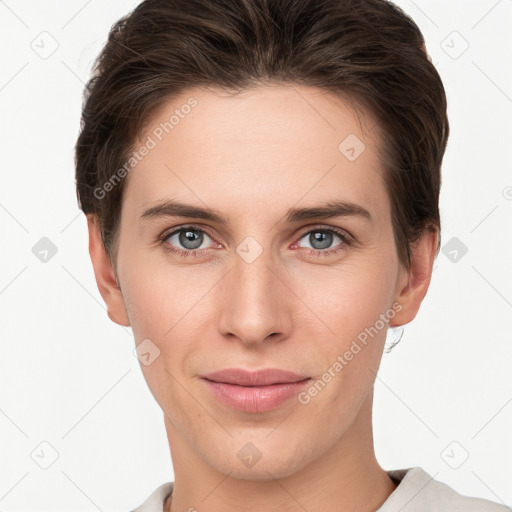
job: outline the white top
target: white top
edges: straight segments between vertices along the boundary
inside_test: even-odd
[[[479,498],[463,496],[447,485],[434,479],[420,467],[406,469],[390,470],[388,474],[398,485],[396,489],[376,512],[428,512],[432,511],[453,512],[512,512],[512,508]],[[131,512],[162,512],[166,497],[172,492],[174,483],[168,482],[160,486],[149,496],[145,502]]]

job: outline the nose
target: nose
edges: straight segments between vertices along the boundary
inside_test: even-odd
[[[237,340],[247,345],[257,346],[268,340],[281,340],[289,336],[292,327],[291,310],[293,294],[288,289],[283,276],[282,268],[264,251],[252,263],[237,255],[235,259],[234,265],[224,278],[218,291],[219,325],[219,331],[225,337]]]

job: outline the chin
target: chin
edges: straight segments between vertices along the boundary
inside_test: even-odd
[[[269,481],[286,478],[296,473],[305,467],[311,462],[306,453],[301,453],[300,450],[292,450],[292,453],[285,453],[282,449],[272,455],[272,450],[268,453],[262,449],[261,457],[251,465],[245,466],[243,461],[237,455],[234,459],[217,458],[214,453],[206,457],[211,466],[221,473],[228,475],[234,479],[254,481]],[[309,453],[309,458],[313,455]]]
[[[288,477],[296,473],[298,469],[286,464],[263,464],[261,461],[251,468],[223,468],[228,470],[230,478],[239,480],[256,481],[271,481]]]

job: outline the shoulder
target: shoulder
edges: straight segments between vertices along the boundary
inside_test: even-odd
[[[174,482],[168,482],[161,485],[153,491],[147,499],[139,506],[130,512],[162,512],[165,500],[173,490]]]
[[[512,512],[512,509],[504,505],[480,498],[466,496],[462,495],[446,484],[436,480],[420,467],[387,471],[391,478],[399,485],[377,512],[395,512],[399,510],[406,512],[424,512],[428,510],[443,510],[443,512]]]

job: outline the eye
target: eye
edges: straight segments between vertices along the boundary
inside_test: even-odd
[[[165,244],[166,250],[184,257],[191,256],[198,256],[202,254],[204,250],[208,248],[207,239],[213,240],[204,230],[194,226],[182,226],[161,237],[160,241]],[[206,240],[206,248],[204,245]]]
[[[351,245],[352,241],[351,237],[340,230],[332,228],[317,228],[307,232],[301,236],[301,240],[305,239],[310,245],[310,247],[304,247],[310,250],[310,254],[314,255],[323,256],[334,254]],[[341,242],[335,245],[337,237]],[[335,243],[334,248],[332,248],[333,243]]]
[[[187,226],[182,226],[162,235],[159,240],[164,246],[166,250],[180,257],[198,257],[206,253],[209,248],[207,239],[214,241],[204,229],[191,225]],[[346,233],[340,230],[331,227],[327,228],[319,227],[304,233],[299,240],[305,239],[311,246],[303,248],[316,257],[333,255],[346,248],[352,244],[352,237]],[[341,242],[334,246],[334,248],[330,248],[336,241],[337,237]],[[301,247],[297,241],[292,247]],[[223,245],[217,244],[218,249]]]

